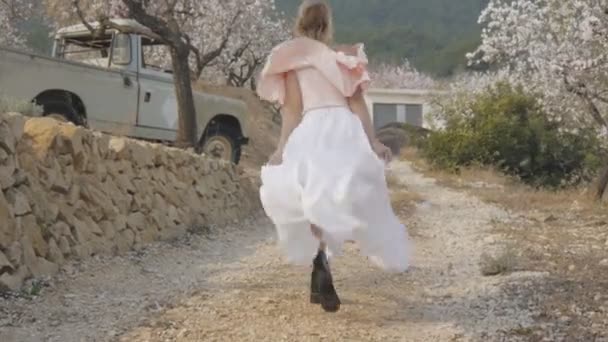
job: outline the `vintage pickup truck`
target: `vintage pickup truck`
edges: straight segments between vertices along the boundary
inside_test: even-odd
[[[153,65],[168,48],[145,34],[148,30],[135,21],[119,19],[114,21],[122,30],[108,30],[102,34],[94,34],[84,25],[76,25],[58,30],[51,58],[0,47],[0,95],[33,101],[43,108],[43,115],[57,115],[76,124],[112,134],[170,143],[176,140],[177,120],[177,104],[171,71],[158,66]],[[242,145],[247,144],[247,107],[242,101],[195,91],[194,95],[199,143],[198,149],[205,153],[239,163]]]

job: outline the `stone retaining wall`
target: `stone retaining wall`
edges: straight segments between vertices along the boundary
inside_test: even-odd
[[[191,152],[124,138],[114,137],[57,121],[51,118],[26,118],[18,114],[0,114],[0,290],[18,290],[26,278],[52,276],[66,260],[87,258],[96,254],[122,253],[153,241],[174,238],[193,228],[232,223],[251,215],[259,209],[256,190],[250,181],[240,176],[237,168],[229,163],[204,158]]]

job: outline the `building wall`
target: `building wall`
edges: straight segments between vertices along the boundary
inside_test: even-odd
[[[394,116],[397,122],[406,122],[407,116],[407,110],[404,108],[413,109],[411,105],[422,105],[422,121],[420,124],[419,120],[413,120],[424,127],[427,127],[425,118],[428,114],[430,110],[429,99],[431,92],[426,90],[402,89],[381,89],[375,88],[368,91],[366,95],[367,103],[369,112],[376,127],[386,124],[389,117],[393,117],[391,111],[395,112]],[[398,105],[397,107],[385,106],[382,105]]]

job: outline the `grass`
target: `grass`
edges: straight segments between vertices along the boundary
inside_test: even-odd
[[[11,98],[5,96],[0,93],[0,113],[16,112],[28,116],[37,116],[41,114],[41,108],[35,105],[31,102],[21,101]]]
[[[461,169],[458,173],[454,173],[434,168],[427,163],[415,149],[408,148],[402,151],[400,158],[410,161],[415,169],[429,177],[436,179],[441,185],[471,193],[489,203],[495,204],[509,210],[520,211],[528,211],[532,209],[543,210],[547,208],[553,210],[577,210],[581,213],[591,214],[604,212],[608,207],[604,204],[595,202],[587,186],[560,190],[538,189],[531,187],[520,182],[515,178],[507,176],[493,169],[486,167],[473,167]]]
[[[505,274],[515,271],[515,267],[521,271],[540,272],[547,275],[528,284],[513,284],[514,295],[521,296],[521,287],[532,286],[529,304],[538,307],[539,313],[537,320],[544,323],[534,328],[534,335],[539,341],[548,336],[560,336],[559,340],[570,341],[593,341],[595,336],[603,337],[608,328],[608,296],[605,291],[608,284],[608,266],[603,266],[608,258],[608,209],[606,203],[599,203],[594,200],[586,187],[573,188],[556,191],[532,188],[489,168],[464,168],[457,174],[431,168],[415,149],[404,149],[399,157],[409,160],[417,171],[437,180],[438,184],[474,195],[487,203],[491,203],[510,212],[510,220],[493,222],[495,233],[505,237],[508,247],[497,255],[484,254],[480,260],[480,272],[486,276]],[[517,339],[523,333],[515,330],[507,333],[507,338]],[[554,324],[565,318],[569,320],[568,324]],[[523,335],[529,335],[531,331],[525,330]]]
[[[415,211],[416,205],[424,200],[421,195],[413,191],[400,181],[397,175],[389,172],[386,176],[387,184],[391,192],[390,197],[393,208],[400,216],[409,216]]]

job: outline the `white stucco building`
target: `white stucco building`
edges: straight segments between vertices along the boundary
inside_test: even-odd
[[[372,88],[367,91],[366,98],[369,111],[372,117],[372,120],[376,129],[380,128],[392,122],[401,122],[427,128],[425,117],[430,110],[429,99],[432,92],[428,90],[406,89],[392,89]]]

